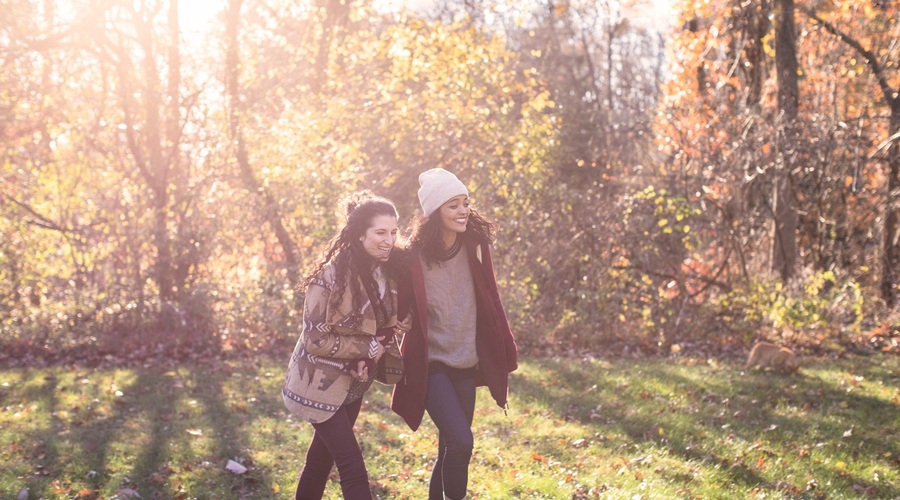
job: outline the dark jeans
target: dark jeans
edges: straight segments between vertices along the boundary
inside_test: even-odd
[[[368,482],[368,477],[362,453],[353,431],[353,426],[361,409],[362,398],[356,401],[343,406],[327,421],[313,425],[315,429],[314,435],[307,452],[305,465],[300,475],[294,498],[298,500],[322,500],[329,474],[334,463],[338,467],[343,498],[349,500],[372,500]]]
[[[431,478],[429,492],[429,500],[443,500],[445,494],[449,499],[462,499],[467,493],[468,467],[473,449],[473,435],[471,429],[476,397],[475,369],[457,369],[448,367],[440,363],[429,363],[429,371],[425,407],[439,431],[439,447],[437,460]]]

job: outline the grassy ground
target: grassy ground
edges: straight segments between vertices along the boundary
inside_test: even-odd
[[[806,360],[800,375],[744,372],[739,366],[687,359],[606,361],[580,358],[523,358],[512,378],[509,415],[494,405],[485,389],[480,389],[475,425],[476,449],[470,469],[470,497],[481,499],[530,498],[900,498],[900,357]],[[15,498],[26,487],[30,498],[159,498],[290,498],[312,427],[285,413],[279,397],[283,360],[259,359],[239,362],[199,361],[179,364],[101,369],[62,367],[0,370],[0,498]],[[412,434],[388,408],[389,389],[377,384],[369,394],[357,427],[375,492],[381,498],[424,499],[437,437],[428,417],[420,430]],[[225,470],[229,459],[243,464],[249,471],[240,475]],[[341,497],[335,474],[325,497]]]

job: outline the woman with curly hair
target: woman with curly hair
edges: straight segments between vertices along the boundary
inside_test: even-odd
[[[306,279],[302,332],[292,354],[282,392],[283,399],[290,412],[312,423],[314,432],[298,482],[295,499],[322,499],[332,465],[336,465],[339,472],[342,494],[345,499],[372,499],[367,470],[353,427],[360,410],[363,396],[375,379],[387,383],[395,383],[403,373],[395,335],[403,332],[404,326],[397,323],[397,256],[392,251],[398,235],[398,216],[396,208],[390,201],[364,191],[352,194],[345,202],[346,221],[339,233],[331,240],[321,260]]]
[[[507,406],[508,374],[517,368],[517,347],[501,302],[494,273],[490,246],[493,239],[493,225],[470,206],[467,188],[455,175],[443,169],[435,168],[420,174],[418,197],[425,216],[415,221],[411,238],[412,255],[409,274],[400,284],[399,307],[404,311],[408,306],[413,312],[412,327],[403,340],[402,353],[405,375],[394,389],[391,406],[413,430],[417,429],[426,410],[439,431],[438,452],[429,487],[429,500],[462,499],[467,496],[468,468],[474,445],[472,426],[477,386],[486,385],[497,404],[503,408]]]

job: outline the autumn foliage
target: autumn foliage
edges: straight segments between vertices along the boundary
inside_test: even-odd
[[[397,202],[405,224],[416,212],[416,174],[429,167],[444,166],[467,180],[475,204],[500,224],[495,253],[507,309],[522,342],[549,348],[583,347],[618,355],[623,352],[666,353],[691,343],[726,352],[765,337],[812,349],[898,350],[898,334],[900,126],[897,3],[875,0],[852,2],[727,1],[675,2],[674,25],[645,22],[655,7],[640,1],[537,3],[531,9],[514,8],[517,3],[448,2],[432,11],[386,11],[353,1],[270,2],[231,0],[206,18],[188,1],[6,1],[0,31],[0,334],[6,357],[182,354],[189,351],[253,351],[292,344],[297,334],[302,291],[295,288],[339,223],[334,202],[347,191],[366,187]],[[788,49],[793,47],[796,75],[778,73]],[[796,83],[795,108],[785,98]]]

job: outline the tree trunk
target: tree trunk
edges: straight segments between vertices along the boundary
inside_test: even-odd
[[[696,73],[697,90],[698,96],[704,96],[706,92],[706,86],[707,88],[705,65],[702,57],[698,62]],[[699,19],[695,17],[688,22],[687,28],[690,32],[695,33],[699,31]]]
[[[350,11],[351,4],[351,0],[328,0],[325,6],[326,16],[322,26],[322,36],[319,42],[317,55],[314,64],[314,70],[311,83],[311,88],[313,93],[320,92],[327,80],[327,68],[333,42],[336,33],[340,26],[346,21]]]
[[[889,167],[888,188],[884,221],[883,238],[881,290],[882,297],[889,309],[897,305],[897,291],[896,274],[900,268],[900,219],[900,171],[900,98],[894,98],[891,102],[891,113],[890,118],[888,160]]]
[[[156,52],[153,40],[153,15],[143,10],[137,14],[142,18],[137,20],[140,41],[144,54],[144,76],[146,84],[144,91],[144,107],[146,115],[145,147],[148,155],[148,164],[144,176],[153,196],[154,220],[153,238],[157,253],[154,271],[160,302],[172,301],[174,294],[172,267],[171,244],[168,231],[169,201],[169,181],[170,167],[163,152],[164,148],[161,111],[161,83],[156,60]]]
[[[796,230],[797,226],[797,213],[793,203],[791,188],[791,173],[796,156],[797,146],[798,82],[798,65],[796,53],[796,40],[794,20],[794,0],[777,0],[776,45],[776,63],[778,87],[778,106],[781,124],[778,144],[781,157],[781,161],[777,163],[773,189],[773,239],[772,262],[773,269],[779,273],[783,281],[788,281],[794,274],[797,256]]]
[[[764,38],[768,32],[769,27],[768,14],[768,8],[766,0],[750,3],[746,8],[744,19],[746,24],[747,38],[744,49],[745,59],[749,66],[745,68],[747,75],[748,94],[747,101],[747,106],[757,106],[761,100],[765,54],[763,48],[765,42]]]
[[[226,58],[225,87],[229,118],[229,128],[238,164],[240,176],[245,188],[259,196],[263,205],[264,218],[272,228],[285,254],[287,277],[292,288],[296,288],[300,281],[300,264],[299,251],[296,244],[283,224],[280,207],[271,192],[256,179],[250,164],[240,124],[241,108],[238,83],[239,67],[239,53],[238,30],[242,0],[229,0],[229,7],[226,24]]]

